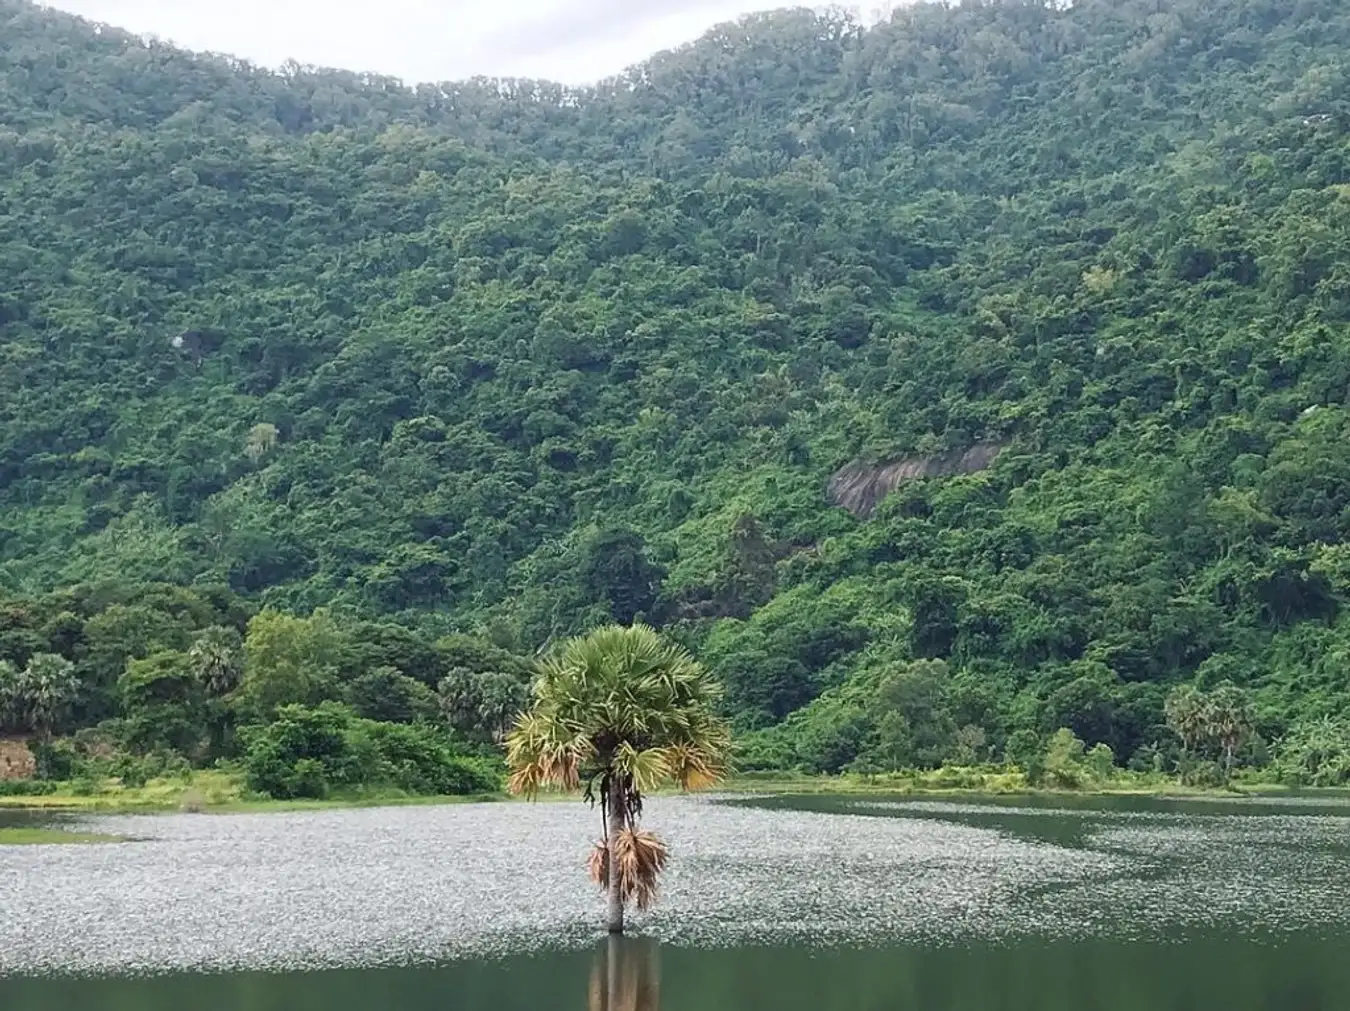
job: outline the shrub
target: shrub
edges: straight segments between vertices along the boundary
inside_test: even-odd
[[[1005,759],[1008,764],[1021,768],[1025,772],[1029,782],[1038,783],[1044,774],[1044,753],[1040,739],[1036,733],[1028,729],[1021,729],[1010,735],[1005,747]]]
[[[1098,743],[1087,754],[1086,759],[1088,767],[1094,777],[1099,780],[1109,780],[1116,771],[1114,754],[1109,746],[1104,743]]]
[[[1275,771],[1283,783],[1293,786],[1336,787],[1350,782],[1350,721],[1343,719],[1324,718],[1297,724],[1278,744]]]
[[[87,775],[79,775],[71,781],[71,789],[74,796],[89,797],[98,795],[100,791],[100,786],[97,780]]]
[[[84,760],[76,748],[69,741],[57,740],[58,741],[35,742],[30,745],[35,761],[37,779],[51,781],[65,781],[71,779],[83,770]]]
[[[125,753],[119,754],[110,760],[88,762],[87,767],[90,772],[97,770],[119,779],[124,787],[135,788],[142,787],[152,779],[175,777],[186,779],[191,777],[191,764],[177,753],[160,748],[144,756]]]
[[[49,795],[55,791],[56,787],[53,782],[40,780],[0,780],[0,796],[17,796],[15,797]]]
[[[1064,789],[1077,789],[1083,785],[1084,773],[1084,743],[1068,728],[1061,728],[1051,736],[1044,755],[1044,778],[1050,785]]]
[[[273,723],[245,728],[242,732],[245,749],[245,767],[249,789],[279,799],[324,798],[334,786],[356,785],[362,781],[362,775],[348,736],[353,718],[347,708],[334,704],[326,703],[314,708],[297,705],[281,706]]]
[[[1184,785],[1202,788],[1217,788],[1225,785],[1228,781],[1224,768],[1218,761],[1188,757],[1183,758],[1178,764],[1178,777]]]
[[[149,778],[145,763],[133,756],[123,754],[111,765],[111,771],[113,775],[120,779],[123,786],[129,788],[137,788],[145,786]]]
[[[923,774],[921,779],[925,786],[938,789],[951,790],[980,789],[984,786],[986,778],[984,770],[977,768],[954,766],[943,766],[938,769]]]
[[[312,708],[296,705],[281,707],[275,722],[243,730],[245,772],[249,789],[279,799],[324,798],[336,791],[366,788],[393,788],[419,795],[462,795],[493,792],[500,788],[500,775],[488,762],[459,754],[450,736],[431,726],[384,723],[359,718],[344,706],[328,703]]]
[[[461,795],[491,792],[500,788],[500,780],[490,774],[480,760],[472,760],[456,754],[445,733],[426,725],[408,725],[359,721],[358,732],[363,733],[374,747],[377,765],[371,778],[380,784],[391,785],[411,793],[427,795]]]

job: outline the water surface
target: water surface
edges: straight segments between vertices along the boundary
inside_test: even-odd
[[[704,799],[660,799],[650,806],[647,819],[672,845],[674,861],[660,908],[635,923],[643,938],[612,948],[595,934],[600,906],[580,867],[596,827],[593,813],[577,804],[510,804],[225,816],[120,817],[79,820],[79,828],[137,838],[116,846],[0,849],[0,998],[6,1011],[53,1011],[70,1008],[329,1008],[648,1008],[981,1009],[1290,1009],[1350,1008],[1350,806],[1335,797],[1223,803],[1137,800],[952,802],[866,796],[782,798],[717,803]]]

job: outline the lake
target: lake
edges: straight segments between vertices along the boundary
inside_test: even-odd
[[[118,846],[0,847],[0,1005],[5,1011],[361,1009],[760,1009],[967,1011],[1198,1011],[1311,1011],[1350,1006],[1350,802],[1337,798],[1224,801],[1006,799],[977,801],[850,796],[728,800],[659,798],[649,805],[647,823],[670,842],[674,859],[660,906],[634,921],[635,938],[612,944],[598,935],[601,906],[582,868],[599,819],[580,803],[496,804],[249,815],[80,818],[75,827],[134,839]]]

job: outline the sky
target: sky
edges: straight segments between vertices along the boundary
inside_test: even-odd
[[[410,83],[455,80],[477,75],[535,77],[575,84],[593,83],[655,53],[695,39],[711,26],[746,13],[795,5],[791,0],[394,0],[46,0],[50,6],[138,33],[153,35],[188,49],[224,52],[271,68],[288,61],[398,76]]]

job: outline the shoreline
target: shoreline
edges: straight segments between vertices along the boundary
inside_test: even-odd
[[[1224,787],[1196,787],[1163,777],[1124,776],[1068,788],[1030,784],[1020,772],[977,770],[937,770],[930,772],[898,773],[872,777],[840,776],[746,775],[734,777],[709,792],[726,795],[874,795],[959,798],[964,797],[1147,797],[1189,799],[1236,799],[1287,795],[1350,796],[1350,791],[1328,788],[1299,790],[1273,783],[1240,782]],[[125,787],[113,780],[99,785],[94,792],[78,793],[62,786],[47,794],[0,796],[0,814],[101,815],[190,813],[213,814],[268,813],[380,807],[433,806],[474,803],[509,803],[522,801],[505,793],[480,795],[412,796],[392,791],[342,795],[321,799],[276,800],[248,795],[238,775],[206,770],[187,780],[154,780],[142,787]],[[572,794],[543,794],[536,800],[548,803],[571,800]],[[657,795],[673,795],[679,791],[662,791]]]
[[[985,783],[953,784],[936,781],[927,773],[916,776],[877,777],[870,780],[847,777],[749,777],[735,779],[719,787],[718,792],[735,794],[812,795],[856,795],[990,797],[1062,797],[1066,798],[1121,797],[1232,798],[1302,794],[1332,796],[1340,794],[1350,798],[1350,790],[1334,788],[1293,788],[1277,783],[1237,782],[1224,786],[1192,786],[1173,779],[1142,781],[1122,780],[1096,782],[1074,787],[1033,785],[1019,775],[1017,783],[1008,783],[998,776]]]

